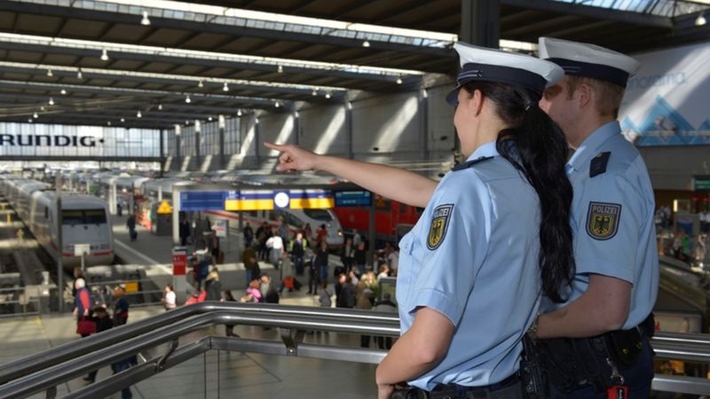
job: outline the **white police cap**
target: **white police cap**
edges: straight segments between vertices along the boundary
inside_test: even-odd
[[[597,45],[541,36],[539,40],[539,57],[553,62],[561,66],[567,75],[586,77],[609,82],[625,87],[629,77],[635,74],[640,67],[640,63],[631,57]]]
[[[527,55],[488,48],[475,46],[464,42],[457,42],[453,47],[459,53],[461,69],[457,77],[457,87],[447,95],[446,100],[451,104],[457,104],[459,88],[472,81],[483,81],[503,83],[525,88],[540,96],[546,87],[555,83],[562,78],[564,71],[556,64]]]

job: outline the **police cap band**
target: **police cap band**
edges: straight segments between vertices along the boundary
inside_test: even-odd
[[[539,57],[553,62],[561,66],[564,70],[566,75],[586,77],[613,83],[625,88],[629,77],[634,75],[640,67],[640,63],[633,58],[617,52],[594,44],[575,42],[561,39],[546,37],[540,37],[539,42]]]
[[[457,77],[457,87],[447,95],[446,100],[454,106],[458,101],[458,91],[464,85],[473,81],[482,81],[503,83],[525,88],[540,97],[545,88],[557,82],[565,72],[556,64],[527,55],[500,50],[476,46],[463,42],[458,42],[453,46],[459,55],[461,69]]]

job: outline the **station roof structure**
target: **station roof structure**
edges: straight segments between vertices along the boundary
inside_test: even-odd
[[[452,75],[457,67],[455,53],[451,48],[461,29],[462,0],[210,0],[198,2],[158,0],[2,0],[0,10],[0,121],[43,123],[65,125],[125,126],[152,129],[172,129],[174,125],[223,116],[232,117],[256,110],[293,110],[300,103],[328,104],[342,102],[350,90],[387,93],[426,87],[428,76]],[[500,47],[535,53],[538,36],[548,36],[594,43],[628,54],[709,41],[710,25],[700,25],[701,18],[710,17],[710,1],[638,0],[500,0]]]

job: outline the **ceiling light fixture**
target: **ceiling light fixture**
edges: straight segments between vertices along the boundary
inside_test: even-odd
[[[225,82],[222,89],[224,92],[228,92],[229,90],[229,88],[227,82]]]
[[[197,85],[199,89],[200,88],[203,88],[204,86],[203,80],[199,80]]]
[[[162,110],[163,108],[162,104],[158,104],[158,110]]]
[[[60,93],[62,94],[60,95],[66,95],[67,93],[68,92],[64,89],[61,89]]]
[[[125,122],[125,118],[121,118],[120,120],[122,123]]]
[[[187,95],[185,99],[186,104],[187,103],[191,103],[191,99],[189,95]]]
[[[140,110],[139,110],[136,115],[137,118],[142,118],[142,114]]]
[[[37,119],[38,117],[38,113],[35,111],[32,116],[33,116],[33,118]]]
[[[318,90],[313,89],[312,94],[311,92],[312,96],[316,96],[318,94],[317,91]]]
[[[103,49],[102,52],[100,59],[103,61],[108,61],[109,59],[109,55],[108,57],[107,50],[105,49]]]
[[[278,73],[283,73],[283,67],[282,65],[278,65],[277,70]]]
[[[55,104],[55,103],[52,97],[50,97],[48,103],[50,106]]]
[[[331,98],[331,94],[330,92],[326,92],[325,97],[326,99],[330,99]]]
[[[213,120],[212,116],[209,116],[208,118],[208,122],[209,120],[210,122]]]
[[[78,69],[77,72],[77,79],[83,79],[83,75],[81,69]]]
[[[366,48],[369,48],[370,46],[370,42],[368,40],[364,40],[366,41],[363,41],[362,46]]]
[[[53,77],[53,73],[51,68],[48,68],[47,71],[46,76],[51,77]]]
[[[31,119],[30,117],[28,120],[28,123],[32,123],[33,121],[32,117]]]
[[[237,116],[241,117],[242,116],[242,112],[240,108],[237,113]]]
[[[41,105],[43,106],[40,106],[40,111],[44,112],[46,110],[45,106]]]
[[[706,24],[706,20],[704,16],[704,12],[703,12],[696,18],[695,22],[695,26],[702,26]]]
[[[107,125],[110,126],[112,125],[111,121],[107,121]]]
[[[276,107],[274,108],[279,108],[280,106],[280,102],[278,101],[276,101],[274,105]]]
[[[399,76],[396,80],[396,84],[401,85],[403,82],[402,78],[400,77]]]
[[[151,22],[148,16],[148,12],[144,10],[142,14],[141,25],[147,26],[151,24]]]

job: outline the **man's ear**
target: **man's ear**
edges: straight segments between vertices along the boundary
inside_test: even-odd
[[[594,100],[595,92],[591,86],[585,83],[582,83],[577,86],[574,95],[575,100],[577,101],[580,108],[585,108],[592,104]]]

